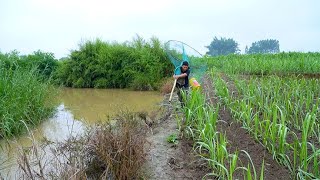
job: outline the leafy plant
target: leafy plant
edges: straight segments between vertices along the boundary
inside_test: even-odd
[[[178,145],[178,138],[176,134],[172,134],[168,136],[166,140],[167,140],[168,143],[172,143],[176,145],[177,143]]]

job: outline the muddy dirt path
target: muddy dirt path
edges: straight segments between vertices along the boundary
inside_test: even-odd
[[[183,118],[184,115],[180,112],[174,112],[171,106],[167,110],[167,117],[162,119],[158,124],[153,126],[152,133],[147,138],[148,142],[145,147],[148,153],[147,157],[147,161],[143,168],[145,173],[145,178],[148,179],[170,180],[171,179],[201,179],[205,174],[209,173],[208,169],[205,167],[205,163],[198,157],[197,157],[192,149],[192,142],[185,139],[186,138],[178,138],[178,143],[177,145],[172,144],[167,142],[167,137],[172,134],[176,134],[179,137],[178,126],[175,118]]]

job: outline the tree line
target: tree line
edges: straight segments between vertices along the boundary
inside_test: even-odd
[[[206,53],[206,55],[215,56],[233,54],[238,54],[240,53],[239,44],[232,38],[228,38],[220,37],[220,39],[215,36],[212,41],[208,46],[204,46],[209,50]],[[272,54],[279,53],[280,51],[279,45],[279,41],[275,39],[267,39],[265,40],[260,40],[252,43],[250,47],[246,46],[245,50],[245,54],[267,54],[271,53]]]
[[[159,89],[164,78],[171,76],[174,67],[168,58],[163,44],[155,36],[148,41],[137,35],[132,41],[127,41],[123,43],[113,42],[106,42],[98,39],[81,43],[77,49],[71,51],[68,57],[62,58],[59,60],[55,59],[54,54],[40,51],[40,50],[28,55],[21,55],[16,51],[4,54],[0,53],[0,65],[4,68],[13,70],[19,68],[33,69],[37,74],[40,80],[49,80],[55,84],[68,87],[85,88],[130,88],[136,90],[155,90]],[[214,38],[210,45],[206,46],[208,49],[207,55],[215,56],[240,53],[239,45],[233,38]],[[266,53],[275,53],[279,52],[279,41],[270,39],[253,42],[251,46],[246,48],[245,54]]]
[[[71,51],[69,56],[59,60],[55,59],[53,53],[47,53],[39,50],[29,55],[21,55],[16,51],[4,54],[0,52],[0,66],[7,69],[13,70],[19,68],[30,69],[34,69],[41,80],[49,80],[55,84],[68,87],[85,88],[130,88],[136,90],[159,90],[164,77],[168,77],[172,74],[174,67],[171,63],[166,54],[163,45],[160,40],[154,37],[147,41],[138,35],[133,40],[122,43],[114,42],[105,42],[99,39],[89,41],[79,44],[79,48]]]

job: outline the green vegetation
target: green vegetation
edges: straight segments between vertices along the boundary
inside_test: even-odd
[[[49,104],[50,100],[54,94],[51,89],[49,83],[40,82],[39,77],[36,68],[32,69],[26,69],[16,66],[15,69],[8,69],[4,67],[2,60],[0,60],[0,137],[9,137],[18,134],[22,132],[28,127],[25,126],[33,126],[38,124],[44,119],[51,115],[53,111],[53,104]]]
[[[41,52],[43,51],[38,50],[31,54],[27,55],[19,55],[19,52],[15,51],[9,52],[11,53],[2,54],[0,51],[0,55],[1,67],[7,69],[14,70],[18,68],[19,69],[24,69],[28,70],[33,69],[35,73],[37,73],[39,79],[45,80],[49,80],[58,66],[58,62],[54,57],[53,53]]]
[[[50,103],[55,93],[48,80],[49,80],[56,66],[56,62],[52,53],[46,53],[39,51],[33,53],[33,54],[21,57],[17,51],[12,51],[12,52],[5,54],[0,53],[0,137],[9,137],[25,131],[28,126],[34,126],[38,124],[43,120],[51,115],[54,109],[54,105]]]
[[[215,92],[219,101],[216,101],[216,107],[206,104],[204,96],[197,91],[193,91],[187,101],[184,111],[186,118],[182,126],[185,133],[192,137],[195,143],[195,148],[202,157],[207,160],[209,166],[214,171],[205,176],[217,176],[223,179],[233,179],[235,172],[240,171],[246,179],[264,179],[264,161],[259,174],[255,171],[255,166],[251,160],[249,154],[241,149],[231,154],[228,150],[228,140],[225,134],[217,130],[218,114],[220,108],[228,108],[235,122],[240,123],[250,134],[253,138],[264,146],[278,163],[289,169],[295,179],[316,179],[320,177],[319,167],[320,163],[320,125],[319,121],[320,115],[319,105],[320,97],[319,75],[320,71],[320,53],[281,53],[279,54],[233,55],[205,58],[210,68]],[[251,163],[246,165],[239,163],[239,153],[245,153]]]
[[[244,166],[239,160],[239,152],[237,151],[233,153],[229,152],[227,147],[228,145],[228,140],[226,137],[224,132],[218,132],[217,127],[218,119],[218,113],[222,103],[218,103],[215,107],[205,102],[205,98],[203,94],[199,91],[192,91],[191,94],[186,103],[186,106],[183,108],[186,119],[184,122],[182,132],[186,134],[187,136],[192,138],[195,143],[195,147],[194,147],[201,157],[207,160],[209,167],[212,168],[212,173],[207,174],[206,177],[210,176],[214,176],[215,178],[228,179],[232,180],[236,171],[241,171],[242,175],[248,179],[257,179],[257,175],[253,164],[248,153],[243,150],[240,152],[245,154],[249,159],[251,163]],[[262,171],[260,177],[264,178],[263,177],[263,172]]]
[[[234,54],[239,54],[240,52],[239,45],[237,41],[232,38],[228,38],[222,37],[219,39],[215,36],[210,44],[210,45],[204,47],[208,48],[208,52],[206,52],[206,55],[213,56],[218,56]],[[279,45],[279,41],[275,39],[268,39],[264,40],[260,40],[256,42],[253,42],[250,47],[246,46],[244,54],[258,54],[279,53],[280,51]]]
[[[264,179],[264,162],[260,171],[257,172],[249,154],[243,150],[229,151],[229,145],[226,133],[217,131],[217,123],[223,121],[218,118],[220,108],[226,108],[230,111],[234,121],[240,123],[254,139],[264,146],[278,163],[288,168],[295,179],[316,179],[320,177],[320,121],[320,88],[319,84],[320,70],[320,53],[293,53],[236,55],[220,56],[200,59],[197,63],[205,61],[211,69],[211,73],[217,100],[214,106],[207,103],[204,95],[197,91],[192,91],[186,101],[183,111],[185,115],[184,123],[178,122],[183,133],[194,140],[196,152],[207,161],[209,166],[214,171],[206,175],[229,179],[233,179],[235,175],[241,173],[245,179]],[[170,76],[174,67],[167,58],[160,41],[154,37],[148,43],[139,36],[131,42],[121,43],[111,43],[98,40],[85,42],[79,46],[79,50],[73,50],[68,58],[60,61],[55,60],[53,54],[39,51],[27,56],[21,56],[16,51],[6,54],[0,54],[0,137],[10,137],[23,131],[28,126],[37,124],[47,117],[53,112],[54,106],[49,103],[53,95],[50,83],[52,77],[55,83],[69,87],[86,88],[130,88],[138,90],[151,90],[160,89],[159,84],[165,77]],[[100,165],[102,160],[104,168],[101,172],[112,171],[113,176],[120,179],[132,177],[138,172],[138,167],[143,163],[144,155],[142,145],[144,141],[143,135],[135,125],[127,126],[125,121],[119,121],[119,129],[97,128],[92,139],[88,139],[92,146],[86,148],[97,150],[92,154]],[[138,152],[132,157],[136,163],[132,165],[130,170],[121,171],[131,163],[125,159],[133,152]],[[173,134],[166,138],[169,143],[177,143],[177,135]],[[248,164],[242,164],[239,159],[241,152],[249,159]],[[233,39],[229,39],[230,43],[235,45],[233,53],[238,52],[237,44]],[[139,148],[132,150],[127,143],[135,139],[133,147]],[[212,50],[209,55],[222,55],[217,52]],[[120,151],[124,153],[114,157]],[[192,64],[196,67],[202,65]],[[88,169],[83,169],[85,174]],[[219,41],[216,37],[213,41]]]
[[[36,125],[52,113],[54,106],[49,103],[54,94],[50,85],[53,81],[56,84],[72,87],[109,88],[131,88],[137,90],[155,90],[159,89],[164,77],[171,76],[173,67],[168,60],[159,40],[152,37],[150,42],[144,41],[141,37],[137,36],[133,41],[120,44],[114,43],[103,42],[99,39],[95,41],[88,41],[80,45],[79,50],[73,50],[68,58],[60,61],[56,60],[53,54],[40,51],[40,50],[28,55],[21,55],[16,51],[4,54],[0,52],[0,137],[7,137],[12,136],[21,132],[30,125]]]
[[[247,54],[253,54],[260,53],[264,54],[269,53],[279,53],[280,51],[279,45],[279,41],[274,39],[268,39],[266,40],[262,40],[255,42],[252,43],[251,47],[246,47],[245,52]]]
[[[269,54],[236,55],[230,55],[226,56],[212,57],[207,59],[209,67],[214,67],[223,72],[230,74],[236,74],[259,75],[276,74],[280,75],[295,74],[311,74],[320,73],[320,53],[300,53],[293,52],[289,53]]]
[[[293,175],[299,176],[298,179],[320,178],[319,165],[320,152],[318,148],[319,144],[320,125],[318,120],[320,115],[319,106],[320,101],[319,90],[319,79],[307,79],[292,77],[282,78],[275,76],[269,77],[253,77],[248,80],[234,77],[233,80],[237,88],[238,96],[233,96],[227,93],[219,92],[219,95],[225,98],[225,102],[231,110],[235,119],[243,125],[252,135],[256,140],[262,143],[279,163],[284,165],[289,168]],[[215,84],[222,89],[229,89],[219,75],[215,74]]]
[[[319,71],[320,72],[320,53],[281,53],[270,55],[252,55],[224,56],[210,59],[209,62],[212,68],[211,72],[217,95],[220,97],[222,103],[226,105],[232,114],[235,121],[239,122],[244,128],[272,154],[274,159],[280,164],[288,168],[296,179],[316,179],[320,177],[320,173],[319,169],[320,163],[320,152],[319,148],[320,142],[320,125],[319,121],[320,113],[319,107],[320,101]]]
[[[131,88],[137,90],[156,90],[160,88],[159,84],[163,78],[172,74],[173,67],[167,57],[159,40],[152,37],[150,42],[146,42],[139,36],[131,42],[121,43],[114,43],[104,42],[98,39],[94,41],[88,41],[80,45],[79,50],[75,50],[71,52],[70,59],[59,63],[59,67],[55,75],[56,83],[69,87],[88,88]]]
[[[207,47],[209,51],[205,53],[208,55],[213,56],[218,56],[232,54],[237,54],[241,51],[239,49],[239,45],[234,39],[230,38],[222,38],[222,36],[219,40],[217,37],[214,37],[212,42],[211,42],[209,46],[206,46],[206,49]]]
[[[168,136],[166,140],[167,140],[168,143],[178,144],[179,140],[178,142],[178,138],[176,134],[172,134]]]

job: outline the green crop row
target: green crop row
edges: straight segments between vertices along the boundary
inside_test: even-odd
[[[320,53],[308,53],[288,52],[290,53],[268,54],[262,54],[240,55],[233,55],[214,57],[206,58],[209,67],[214,67],[226,73],[233,74],[246,74],[257,75],[276,74],[280,75],[293,74],[316,74],[320,73]]]
[[[258,175],[256,171],[249,154],[245,150],[240,150],[233,153],[229,152],[228,149],[229,144],[225,134],[217,130],[217,125],[220,120],[218,119],[219,115],[219,109],[221,105],[220,103],[214,106],[205,102],[206,100],[203,94],[199,91],[191,91],[186,100],[185,98],[186,103],[183,109],[185,116],[185,120],[182,122],[178,121],[178,123],[182,128],[181,129],[187,136],[192,138],[195,143],[194,148],[199,155],[208,162],[209,167],[212,169],[212,172],[205,175],[204,179],[211,177],[232,180],[235,178],[235,174],[242,174],[243,177],[247,179],[264,179],[264,163],[262,163],[262,169]],[[250,164],[241,164],[239,157],[239,153],[244,153],[248,157]]]
[[[289,168],[295,178],[300,179],[312,179],[320,177],[320,152],[319,148],[320,142],[320,128],[319,121],[320,111],[319,107],[320,99],[320,88],[318,79],[306,79],[294,76],[282,78],[277,76],[257,77],[252,76],[243,78],[236,76],[224,77],[215,70],[213,73],[214,84],[218,94],[231,111],[235,120],[243,124],[243,127],[247,129],[256,140],[262,143],[279,163]],[[234,83],[234,86],[229,85]]]

